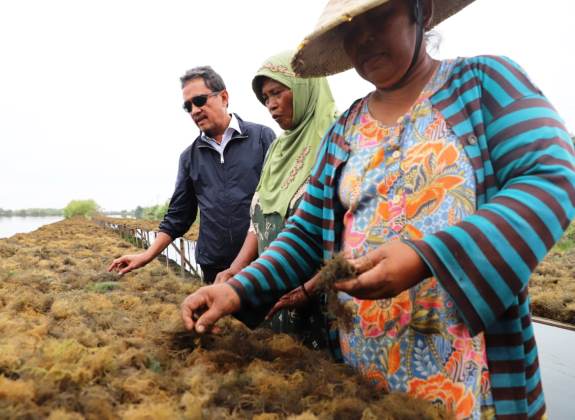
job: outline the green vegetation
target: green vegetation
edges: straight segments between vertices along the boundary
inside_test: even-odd
[[[88,288],[88,290],[93,291],[99,293],[105,293],[116,289],[120,286],[118,282],[107,281],[109,282],[103,282],[95,283],[91,284]]]
[[[134,211],[134,217],[138,219],[155,220],[161,220],[164,216],[167,211],[169,205],[169,201],[167,201],[162,204],[158,204],[150,207],[144,207],[138,206]]]
[[[90,217],[97,213],[100,208],[94,200],[72,200],[64,209],[64,217],[68,219],[75,216],[79,216]]]
[[[36,208],[13,210],[0,208],[0,217],[11,217],[16,216],[21,217],[34,216],[32,217],[43,216],[63,216],[64,212],[63,209],[41,208]]]
[[[575,248],[575,223],[570,223],[572,224],[568,227],[563,236],[557,243],[554,248],[554,251],[563,252],[568,251]]]

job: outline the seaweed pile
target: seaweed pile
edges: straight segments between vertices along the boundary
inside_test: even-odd
[[[107,419],[197,419],[206,418],[305,419],[448,418],[446,413],[430,403],[411,399],[399,394],[384,396],[344,365],[332,363],[323,353],[310,351],[286,335],[274,335],[264,330],[250,331],[231,318],[221,320],[221,334],[200,336],[183,331],[179,315],[179,303],[200,284],[195,280],[184,280],[157,260],[137,271],[120,278],[104,271],[111,260],[120,255],[138,251],[117,236],[89,221],[77,219],[46,226],[34,232],[0,240],[0,418]]]
[[[570,324],[575,324],[575,248],[564,252],[551,252],[539,265],[536,269],[530,280],[529,290],[531,297],[531,303],[533,314],[539,316]]]
[[[318,283],[316,289],[327,294],[327,303],[328,301],[327,311],[338,321],[338,327],[348,331],[352,326],[354,313],[352,308],[339,300],[337,297],[337,293],[333,287],[335,283],[353,279],[357,276],[357,272],[354,266],[340,253],[335,255],[331,260],[327,261],[320,271]]]
[[[540,265],[536,269],[531,278],[529,283],[533,315],[548,318],[566,323],[575,324],[575,273],[575,222],[569,228],[563,237]],[[318,289],[328,292],[333,295],[331,287],[335,281],[354,277],[355,273],[342,263],[342,259],[336,256],[333,261],[326,263],[327,269]],[[330,310],[340,321],[341,327],[345,328],[349,326],[349,308],[333,297],[329,300]],[[121,219],[101,218],[105,220],[123,224],[130,228],[140,228],[152,231],[157,230],[158,222],[132,219]],[[198,225],[194,224],[185,237],[190,240],[196,240],[198,233]],[[3,252],[0,247],[0,258]]]

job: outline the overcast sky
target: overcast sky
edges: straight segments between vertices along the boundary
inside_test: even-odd
[[[64,207],[70,200],[92,198],[106,210],[132,209],[138,205],[149,206],[169,199],[174,185],[179,154],[196,138],[197,129],[188,115],[183,112],[179,77],[187,68],[210,63],[224,77],[230,94],[231,109],[245,119],[266,124],[279,133],[279,129],[253,95],[250,85],[252,76],[266,57],[282,50],[295,47],[313,28],[326,0],[174,1],[116,0],[0,0],[0,208]],[[474,4],[438,27],[441,43],[436,56],[444,58],[482,54],[503,54],[511,57],[521,65],[557,108],[571,132],[575,131],[575,90],[572,76],[575,66],[573,23],[575,4],[572,0],[477,0]],[[355,99],[369,92],[371,86],[350,71],[329,79],[340,110],[344,110]]]

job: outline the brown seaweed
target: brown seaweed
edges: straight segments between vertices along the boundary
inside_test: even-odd
[[[354,279],[357,275],[357,270],[341,253],[336,255],[323,266],[319,273],[319,278],[317,286],[317,290],[321,291],[327,294],[327,309],[329,314],[337,320],[341,329],[348,330],[352,328],[354,314],[353,310],[338,299],[337,292],[333,289],[333,285],[338,282]]]
[[[311,351],[291,337],[262,329],[251,331],[230,317],[221,320],[219,333],[202,335],[184,331],[179,313],[179,306],[184,297],[201,286],[198,281],[182,280],[178,273],[155,261],[135,272],[117,279],[104,272],[114,255],[138,250],[125,246],[117,236],[88,221],[77,219],[47,226],[33,233],[0,241],[0,362],[0,418],[109,419],[240,418],[273,419],[297,418],[302,419],[449,418],[448,413],[428,402],[415,400],[403,395],[386,395],[344,365],[335,363],[324,353]]]

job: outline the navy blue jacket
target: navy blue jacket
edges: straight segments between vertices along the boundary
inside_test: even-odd
[[[249,226],[249,211],[252,197],[258,183],[264,160],[268,148],[275,138],[275,133],[268,127],[242,120],[236,115],[242,135],[235,133],[225,147],[223,164],[219,152],[199,136],[181,155],[175,190],[171,199],[168,210],[159,226],[160,230],[175,239],[186,233],[196,218],[198,207],[200,211],[200,228],[196,251],[196,262],[202,265],[214,265],[220,267],[228,267],[238,253],[245,239]]]

